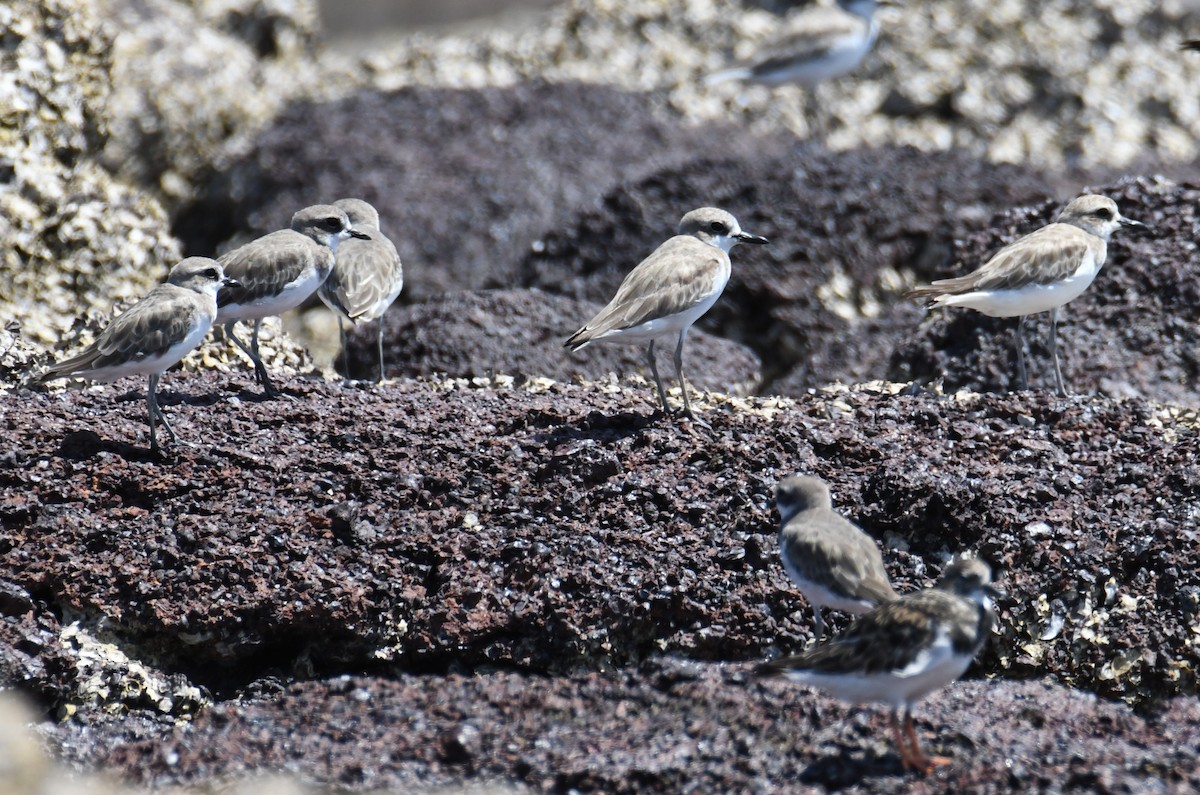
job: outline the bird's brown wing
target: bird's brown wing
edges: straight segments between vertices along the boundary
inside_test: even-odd
[[[728,266],[728,258],[723,251],[689,236],[675,236],[664,243],[627,275],[611,302],[590,321],[566,341],[567,346],[577,347],[611,331],[632,328],[654,319],[668,317],[693,307],[710,294]]]
[[[392,242],[376,229],[359,225],[356,230],[370,235],[370,240],[352,239],[343,242],[338,246],[336,266],[321,288],[321,296],[352,321],[371,311],[382,300],[392,293],[403,279],[399,256]]]
[[[1099,255],[1103,241],[1072,225],[1056,223],[1043,227],[1003,248],[984,265],[975,271],[960,277],[938,280],[910,291],[909,297],[918,298],[960,294],[974,291],[1008,289],[1028,284],[1048,284],[1072,275],[1090,250],[1095,257]]]
[[[829,673],[857,673],[868,674],[902,670],[912,663],[921,652],[932,644],[944,619],[947,625],[963,622],[975,628],[973,605],[938,589],[928,589],[884,604],[861,616],[845,631],[827,643],[794,656],[781,658],[764,663],[759,668],[759,674],[784,674],[790,669]],[[952,630],[952,641],[956,649],[969,650],[974,644],[976,632],[970,632],[971,638],[954,639]]]
[[[858,527],[833,511],[817,511],[800,513],[788,522],[789,526],[803,528],[803,532],[789,533],[786,527],[781,539],[793,567],[807,580],[818,584],[835,594],[850,599],[863,599],[879,604],[896,598],[896,594],[888,581],[881,554],[875,542]]]
[[[170,347],[184,340],[194,328],[204,310],[195,300],[195,293],[173,285],[163,283],[128,310],[116,317],[94,342],[78,355],[57,363],[38,379],[39,383],[61,377],[154,357],[165,354]]]
[[[297,279],[310,267],[322,260],[331,268],[335,257],[331,250],[292,230],[280,230],[248,243],[221,256],[218,261],[222,264],[226,276],[237,281],[221,288],[220,305],[235,304],[246,305],[277,293],[281,288]]]

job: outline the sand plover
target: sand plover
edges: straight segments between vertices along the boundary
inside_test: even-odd
[[[154,288],[143,298],[113,320],[90,346],[78,355],[57,363],[34,380],[38,384],[59,378],[77,377],[106,383],[130,375],[148,375],[147,404],[151,452],[159,453],[155,422],[161,420],[173,442],[178,440],[176,434],[158,404],[156,394],[161,375],[199,345],[212,326],[217,314],[217,293],[222,287],[235,286],[224,274],[219,262],[205,257],[190,257],[172,267],[166,282]]]
[[[768,44],[751,61],[710,75],[705,81],[710,85],[730,80],[739,80],[775,86],[790,82],[810,87],[853,71],[861,62],[873,45],[878,33],[878,22],[874,16],[879,4],[876,0],[838,0],[838,8],[819,6],[792,16],[786,24],[786,30],[779,38]]]
[[[355,232],[366,237],[349,239],[337,247],[334,269],[318,290],[318,295],[325,305],[337,315],[346,376],[349,377],[349,360],[343,319],[353,324],[378,320],[377,343],[379,362],[379,382],[384,381],[383,336],[382,316],[399,295],[403,286],[403,273],[400,259],[394,244],[379,230],[379,215],[373,205],[358,199],[341,199],[332,204],[346,213]]]
[[[833,510],[828,485],[818,478],[796,476],[781,480],[776,489],[776,501],[781,517],[779,540],[782,563],[789,576],[813,606],[815,615],[815,641],[820,644],[823,634],[821,607],[827,607],[858,614],[897,597],[888,579],[879,548],[871,537]]]
[[[1121,227],[1146,227],[1143,223],[1123,217],[1112,199],[1090,193],[1074,199],[1066,206],[1054,222],[1023,237],[1003,248],[978,270],[964,276],[938,280],[910,291],[907,297],[917,299],[932,298],[930,306],[963,306],[993,317],[1019,316],[1016,337],[1019,387],[1027,388],[1024,354],[1024,325],[1026,316],[1047,311],[1051,312],[1050,346],[1058,394],[1067,395],[1057,353],[1057,309],[1079,296],[1092,282],[1106,260],[1108,239]]]
[[[258,337],[263,319],[296,308],[315,292],[333,269],[338,243],[352,236],[366,238],[364,234],[352,232],[346,212],[330,205],[313,205],[293,214],[290,228],[270,233],[222,255],[219,259],[229,277],[237,283],[223,288],[219,294],[217,324],[224,324],[227,335],[252,359],[258,380],[262,383],[266,397],[277,396],[258,351]],[[251,343],[248,348],[234,333],[234,328],[240,320],[255,320]]]
[[[706,207],[690,211],[680,221],[677,234],[662,244],[627,275],[611,302],[591,320],[567,339],[563,345],[575,352],[593,342],[649,343],[648,358],[665,414],[671,414],[664,387],[656,366],[654,346],[657,337],[678,334],[674,362],[683,397],[685,416],[696,419],[690,407],[682,360],[682,350],[689,329],[719,298],[731,274],[730,250],[739,242],[766,244],[767,239],[742,231],[734,215],[716,208]]]
[[[782,675],[800,683],[817,687],[849,703],[880,702],[891,705],[890,725],[904,768],[925,772],[949,760],[927,758],[922,751],[912,721],[912,707],[921,698],[961,677],[988,637],[994,621],[992,570],[984,561],[971,557],[961,557],[950,563],[935,587],[901,596],[862,615],[847,630],[820,646],[795,656],[770,661],[759,666],[755,672],[766,677]],[[902,708],[905,716],[903,737],[898,718]]]

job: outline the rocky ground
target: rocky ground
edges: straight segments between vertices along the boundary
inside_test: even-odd
[[[44,725],[46,740],[68,759],[117,771],[144,785],[214,781],[266,766],[331,784],[396,790],[486,780],[550,790],[748,790],[799,780],[812,786],[887,791],[904,780],[873,709],[851,710],[819,695],[746,677],[751,662],[799,648],[811,638],[810,614],[777,562],[770,494],[777,478],[795,471],[815,472],[831,481],[838,505],[881,538],[890,570],[901,591],[928,584],[952,551],[974,548],[1003,567],[999,629],[965,682],[929,699],[921,712],[929,747],[956,760],[922,785],[940,792],[974,785],[1034,787],[1040,782],[1109,782],[1117,789],[1195,786],[1197,623],[1200,588],[1192,527],[1200,484],[1194,420],[1136,400],[1044,395],[906,395],[860,387],[789,400],[709,397],[701,402],[708,429],[653,415],[649,385],[615,387],[406,380],[377,388],[293,379],[288,400],[262,403],[237,379],[211,374],[174,378],[163,401],[185,443],[160,462],[146,454],[140,393],[30,394],[4,414],[11,445],[2,469],[5,672],[66,721]]]
[[[1182,5],[972,4],[893,14],[860,79],[823,88],[828,141],[806,141],[798,89],[705,92],[698,78],[769,34],[773,15],[700,0],[563,3],[526,28],[412,34],[367,50],[323,48],[313,5],[301,1],[16,2],[0,8],[0,191],[0,680],[25,701],[0,698],[0,768],[18,792],[162,790],[459,792],[1028,791],[1186,792],[1200,788],[1200,578],[1195,239],[1197,184],[1194,88],[1200,57],[1174,51],[1194,14]],[[161,401],[183,441],[160,460],[146,450],[144,383],[33,392],[17,384],[49,359],[79,346],[183,253],[205,253],[283,224],[297,205],[356,194],[375,202],[405,261],[407,292],[383,321],[388,383],[320,378],[299,345],[272,327],[263,344],[288,398],[263,402],[242,359],[215,339],[166,376]],[[811,612],[778,564],[772,488],[795,471],[829,479],[836,504],[877,538],[900,591],[929,585],[954,551],[972,548],[999,565],[1004,593],[995,634],[964,679],[920,704],[917,724],[928,750],[952,760],[926,779],[903,774],[880,712],[747,675],[755,663],[811,641]],[[925,312],[902,297],[914,283],[970,270],[1006,242],[1045,223],[1082,189],[1104,192],[1152,230],[1116,237],[1098,281],[1063,314],[1059,348],[1074,397],[1051,396],[1045,317],[1031,324],[1031,391],[1011,395],[1013,323],[963,311]],[[730,287],[689,338],[686,359],[702,424],[662,417],[638,348],[561,349],[561,341],[606,301],[624,274],[699,204],[723,205],[771,246],[736,248]],[[375,378],[374,325],[351,331],[350,373]]]

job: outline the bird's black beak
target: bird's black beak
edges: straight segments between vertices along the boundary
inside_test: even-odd
[[[1152,229],[1146,224],[1139,221],[1124,217],[1119,217],[1118,221],[1121,226],[1128,228],[1140,228],[1146,230]]]
[[[998,600],[1004,596],[1004,592],[991,585],[986,585],[983,589],[985,594],[994,600]]]
[[[350,228],[349,232],[351,237],[359,239],[370,240],[370,235],[366,234]]]
[[[743,231],[739,231],[733,236],[740,242],[762,245],[768,244],[769,242],[766,238],[747,233]]]
[[[1184,50],[1200,50],[1200,40],[1192,39],[1194,40],[1186,40],[1181,44],[1180,48]]]
[[[227,277],[222,280],[219,287],[217,297],[217,304],[218,308],[224,307],[230,303],[232,299],[228,290],[242,287],[241,283],[235,279]]]

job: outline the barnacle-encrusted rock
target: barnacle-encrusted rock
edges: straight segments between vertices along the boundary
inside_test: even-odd
[[[92,4],[70,0],[17,0],[0,8],[0,181],[6,189],[0,190],[0,318],[19,322],[21,338],[36,345],[54,345],[81,318],[108,316],[114,306],[133,299],[151,288],[181,254],[161,207],[150,196],[113,178],[94,160],[109,131],[110,68],[108,51],[112,41]]]

